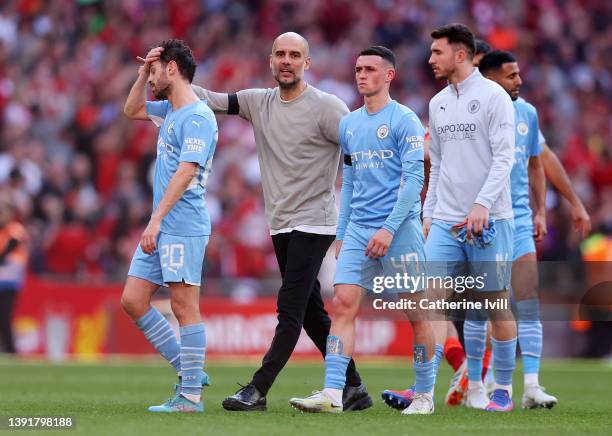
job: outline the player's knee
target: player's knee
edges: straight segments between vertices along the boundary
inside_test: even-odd
[[[180,325],[187,323],[195,317],[199,316],[199,310],[197,306],[188,301],[184,301],[179,299],[172,299],[171,303],[171,307],[172,311]]]
[[[501,336],[506,337],[511,337],[516,336],[517,327],[516,326],[516,322],[513,320],[491,320],[491,325],[493,337],[494,337],[500,340]]]
[[[124,293],[121,298],[120,304],[122,308],[131,318],[136,319],[140,318],[147,311],[148,307],[148,302],[143,301],[136,297],[126,293]]]
[[[433,331],[431,328],[430,323],[424,320],[420,319],[411,319],[411,325],[415,335],[419,335],[430,330],[433,335]]]
[[[350,298],[347,294],[341,293],[337,293],[334,297],[332,306],[333,310],[334,318],[355,318],[358,308],[358,302],[357,305],[354,298]]]
[[[537,283],[529,283],[524,286],[513,288],[514,297],[516,301],[530,300],[539,298],[538,294]]]

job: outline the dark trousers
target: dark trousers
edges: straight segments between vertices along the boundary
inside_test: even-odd
[[[16,353],[11,323],[15,298],[17,293],[15,289],[4,289],[0,291],[0,352]]]
[[[329,236],[293,231],[272,236],[273,243],[282,278],[282,285],[278,292],[277,303],[278,322],[271,345],[263,360],[262,365],[253,376],[252,384],[265,396],[278,375],[290,357],[297,343],[302,327],[320,351],[325,357],[327,337],[331,326],[331,321],[325,309],[317,277],[324,257],[335,236]],[[347,386],[357,386],[362,383],[352,359],[347,369]]]

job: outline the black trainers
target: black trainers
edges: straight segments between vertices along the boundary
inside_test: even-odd
[[[258,390],[255,386],[249,383],[245,386],[243,386],[233,395],[226,398],[222,403],[223,408],[230,411],[264,411],[267,409],[266,404],[266,398]]]
[[[362,384],[356,387],[352,386],[345,386],[343,393],[343,411],[357,411],[366,409],[372,406],[373,402],[366,389],[365,386]]]

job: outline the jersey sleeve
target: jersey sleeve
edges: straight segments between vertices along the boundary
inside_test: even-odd
[[[415,114],[403,114],[396,128],[395,136],[397,141],[401,162],[418,161],[424,161],[424,127]]]
[[[336,233],[336,237],[338,240],[342,240],[349,222],[351,213],[350,202],[351,204],[353,193],[353,168],[349,149],[348,148],[346,138],[346,133],[347,117],[345,116],[339,121],[338,132],[338,141],[343,154],[343,162],[342,181],[340,197],[340,206]]]
[[[336,144],[339,144],[339,124],[342,118],[349,113],[349,109],[343,101],[334,96],[329,96],[324,101],[319,112],[319,124],[322,134],[327,140]]]
[[[337,142],[340,144],[341,150],[344,155],[350,155],[347,144],[345,134],[346,136],[346,131],[347,117],[342,117],[339,122],[337,129],[338,133],[337,134],[338,138]]]
[[[429,110],[429,147],[430,167],[428,187],[423,207],[423,218],[432,218],[437,201],[437,187],[439,178],[441,161],[441,148],[437,130],[434,123],[434,113],[432,109],[433,105],[430,101]]]
[[[239,107],[238,115],[242,118],[250,122],[251,122],[253,114],[257,113],[260,109],[265,97],[267,90],[265,89],[253,88],[255,89],[249,89],[238,91],[236,94]]]
[[[157,127],[161,127],[163,123],[167,113],[170,106],[168,100],[164,100],[160,101],[146,101],[146,111],[147,115],[153,122]]]
[[[533,108],[532,116],[530,122],[529,131],[529,135],[530,133],[528,148],[529,146],[529,156],[539,156],[542,151],[542,144],[540,141],[540,134],[538,118],[536,109]]]
[[[538,130],[538,142],[541,147],[542,145],[546,143],[546,139],[541,130],[539,128]]]
[[[205,166],[211,147],[216,140],[217,136],[217,129],[208,119],[199,115],[193,114],[185,118],[181,126],[180,132],[177,139],[181,145],[181,152],[179,162],[190,162],[199,164],[201,166]]]

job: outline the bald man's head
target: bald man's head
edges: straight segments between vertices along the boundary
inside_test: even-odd
[[[295,32],[287,32],[280,35],[274,40],[272,48],[272,54],[276,50],[279,45],[283,46],[288,45],[295,46],[296,44],[301,46],[301,50],[304,57],[309,57],[309,45],[306,39],[301,35]]]
[[[294,32],[288,32],[282,34],[275,39],[270,57],[270,67],[274,77],[282,89],[294,89],[302,86],[305,71],[310,67],[309,47],[305,38]]]

